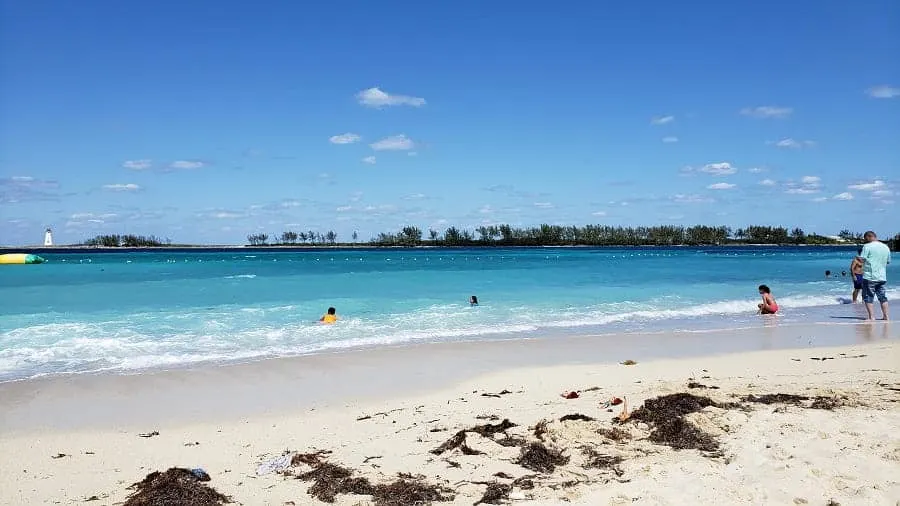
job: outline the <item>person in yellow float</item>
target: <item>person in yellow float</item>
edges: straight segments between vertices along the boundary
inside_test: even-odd
[[[336,310],[334,307],[329,307],[326,314],[321,317],[319,321],[325,324],[332,324],[337,321]]]

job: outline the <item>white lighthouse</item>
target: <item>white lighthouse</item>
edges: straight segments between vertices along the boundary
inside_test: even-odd
[[[52,230],[48,227],[45,232],[44,241],[44,246],[47,247],[53,246],[52,234]]]

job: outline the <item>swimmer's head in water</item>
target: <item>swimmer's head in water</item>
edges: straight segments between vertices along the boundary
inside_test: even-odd
[[[831,275],[831,271],[830,270],[826,270],[825,272],[825,276],[827,277]]]
[[[327,314],[331,315],[335,315],[336,313],[336,309],[333,307],[329,307],[327,311]]]
[[[478,303],[478,299],[477,296],[473,295],[470,298],[470,304],[475,305],[479,304]]]
[[[766,285],[761,285],[758,287],[759,293],[763,294],[769,294],[770,292],[770,288]]]

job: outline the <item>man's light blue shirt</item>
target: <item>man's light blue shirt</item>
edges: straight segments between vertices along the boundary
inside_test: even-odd
[[[891,254],[890,250],[884,243],[877,241],[873,241],[864,245],[860,257],[865,260],[863,268],[863,279],[875,282],[886,282],[886,267],[890,262]]]

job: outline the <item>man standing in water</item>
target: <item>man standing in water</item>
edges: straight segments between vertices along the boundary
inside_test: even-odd
[[[859,247],[856,255],[850,265],[850,269],[853,280],[852,303],[857,303],[859,293],[862,289],[863,285],[863,262],[860,256],[862,253],[862,247]]]
[[[864,236],[866,243],[862,249],[859,257],[863,263],[863,298],[869,320],[874,320],[873,305],[876,296],[879,301],[884,321],[889,320],[888,301],[885,293],[886,275],[886,267],[890,262],[891,253],[889,248],[877,239],[876,234],[872,231],[867,231]]]

